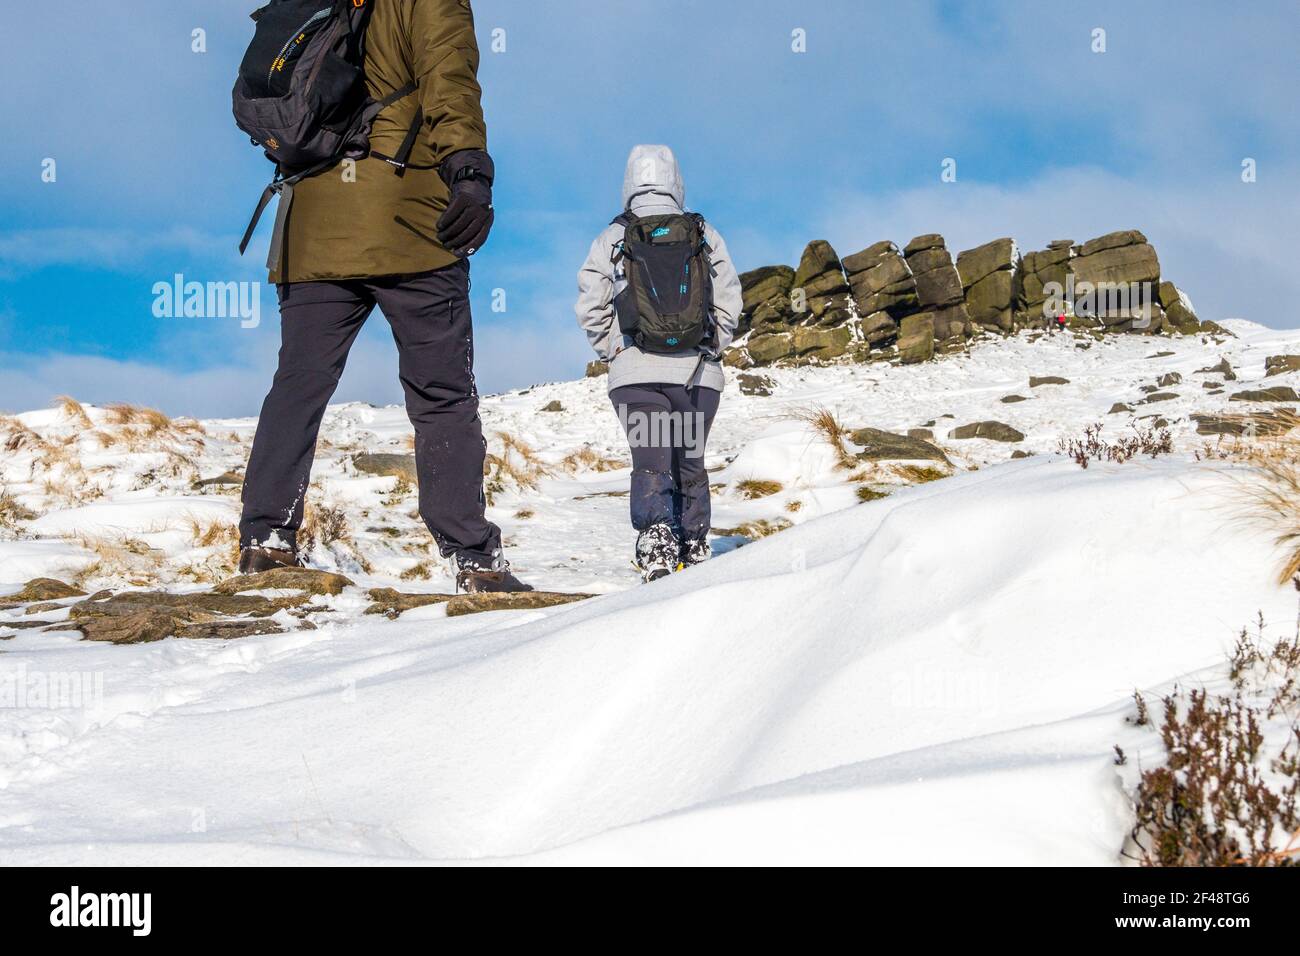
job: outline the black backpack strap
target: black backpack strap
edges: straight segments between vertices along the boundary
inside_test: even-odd
[[[700,244],[699,249],[704,258],[705,262],[708,266],[710,277],[717,278],[717,272],[711,261],[712,248],[707,241],[705,227],[705,219],[700,213],[687,213],[688,218],[695,224],[698,231]]]
[[[372,150],[371,155],[394,166],[397,175],[402,176],[407,168],[416,168],[408,161],[424,121],[424,114],[418,105],[406,135],[396,155],[390,156]],[[395,90],[374,104],[374,115],[416,91],[419,87],[412,81]],[[422,166],[421,168],[434,168],[431,166]]]
[[[625,231],[627,227],[638,221],[639,217],[634,213],[629,210],[626,210],[611,221],[611,225],[617,225],[623,227]],[[620,240],[613,248],[611,255],[611,262],[617,267],[625,256],[623,240]]]

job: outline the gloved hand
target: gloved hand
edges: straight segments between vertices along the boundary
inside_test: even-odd
[[[492,204],[492,186],[494,167],[491,159],[484,151],[466,150],[452,154],[440,167],[440,175],[449,185],[451,197],[447,208],[437,223],[437,236],[444,247],[457,256],[472,256],[486,241],[494,220]]]

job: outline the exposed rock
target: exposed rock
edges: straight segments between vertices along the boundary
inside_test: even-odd
[[[898,340],[898,352],[900,360],[904,365],[930,360],[934,354],[935,337],[934,332],[934,313],[922,313],[905,317],[900,324],[900,332]]]
[[[456,595],[435,593],[403,593],[391,588],[375,588],[367,592],[373,603],[367,607],[364,614],[383,614],[391,619],[395,619],[405,611],[417,608],[450,601]]]
[[[1009,332],[1014,329],[1015,277],[1013,271],[1003,270],[988,274],[967,288],[965,294],[965,305],[972,321],[983,328]]]
[[[1184,334],[1194,334],[1200,331],[1200,322],[1193,310],[1190,299],[1170,281],[1160,282],[1158,291],[1160,303],[1164,310],[1169,327],[1174,331]]]
[[[1235,381],[1237,377],[1226,356],[1217,365],[1203,368],[1197,370],[1198,373],[1220,374],[1226,381]]]
[[[886,311],[878,311],[861,320],[860,329],[863,338],[870,347],[877,348],[897,338],[899,331],[899,326]]]
[[[852,343],[852,332],[848,327],[839,326],[832,328],[799,327],[792,334],[792,344],[795,355],[818,359],[834,358],[844,354]]]
[[[1300,370],[1300,355],[1289,355],[1285,354],[1265,357],[1265,376],[1271,376]]]
[[[44,613],[63,609],[65,605],[55,602],[39,602],[27,606],[24,610],[24,615],[31,615]]]
[[[1070,380],[1063,377],[1050,375],[1044,376],[1031,376],[1029,380],[1029,386],[1031,389],[1046,385],[1061,385],[1070,384]]]
[[[1024,439],[1025,435],[1013,427],[1004,423],[990,420],[967,424],[952,430],[949,434],[949,439],[983,439],[1004,442],[1018,442]]]
[[[564,410],[562,403],[557,399],[549,402],[540,409],[541,412],[560,412]]]
[[[737,347],[726,348],[723,353],[722,364],[727,367],[732,367],[744,369],[752,367],[754,363],[745,349]]]
[[[938,234],[924,234],[914,238],[905,246],[903,251],[905,256],[910,256],[915,253],[934,248],[942,248],[945,244],[942,235]]]
[[[17,593],[0,596],[0,608],[8,608],[36,601],[55,601],[72,597],[84,596],[86,592],[56,579],[48,578],[37,578],[28,581]]]
[[[1027,397],[1016,394],[1012,394],[1002,397],[1000,401],[1007,404],[1022,402],[1028,400]]]
[[[934,437],[933,432],[928,428],[921,427],[909,429],[906,433],[908,437],[922,439],[932,441]]]
[[[922,308],[931,309],[944,306],[952,306],[962,302],[962,286],[960,277],[940,236],[930,235],[914,238],[905,249],[905,257],[914,277],[918,302]],[[936,328],[936,337],[940,336]]]
[[[1234,401],[1265,402],[1271,403],[1282,402],[1300,402],[1300,397],[1293,388],[1285,386],[1277,386],[1269,388],[1254,390],[1246,390],[1230,395],[1229,400]]]
[[[861,428],[850,433],[849,440],[854,444],[864,448],[856,457],[865,461],[890,460],[928,460],[951,464],[946,455],[937,447],[922,437],[911,435],[900,435],[873,428]],[[929,435],[928,430],[918,429],[912,431],[922,431]]]
[[[353,456],[352,462],[357,471],[371,475],[402,478],[414,485],[418,482],[414,455],[387,453],[361,453]]]
[[[1085,242],[1080,247],[1077,253],[1081,256],[1088,256],[1107,249],[1147,243],[1147,239],[1144,234],[1137,230],[1119,230]]]
[[[451,617],[496,610],[512,610],[544,608],[587,599],[595,595],[580,593],[566,593],[539,591],[525,592],[497,593],[472,593],[455,595],[447,603],[447,616]]]
[[[776,334],[752,335],[747,344],[747,351],[754,362],[760,365],[765,365],[794,354],[793,337],[788,333]]]
[[[738,378],[739,389],[743,395],[766,397],[770,396],[775,385],[774,381],[767,376],[756,374],[740,374]]]
[[[1129,413],[1133,411],[1132,407],[1124,403],[1114,403],[1107,414]]]
[[[353,581],[343,575],[309,568],[286,567],[273,569],[253,574],[237,575],[218,584],[212,589],[212,593],[220,595],[233,595],[256,590],[293,590],[315,595],[338,595],[346,588],[353,585]]]
[[[80,631],[85,639],[122,644],[152,642],[172,636],[191,638],[246,636],[253,633],[274,633],[282,630],[276,622],[261,620],[229,620],[236,615],[259,619],[268,618],[280,610],[297,605],[306,599],[270,599],[260,596],[205,593],[176,594],[164,592],[141,592],[129,591],[98,601],[87,600],[72,606],[67,629]]]
[[[229,640],[259,635],[283,633],[285,629],[274,621],[263,619],[257,620],[223,620],[183,624],[179,626],[173,636],[182,639],[212,639]],[[305,629],[314,629],[314,625],[304,621],[301,626]]]
[[[1016,244],[1010,237],[997,239],[974,248],[959,252],[955,264],[964,288],[969,288],[986,277],[998,271],[1010,272],[1014,270],[1017,255]]]
[[[243,482],[243,476],[237,472],[228,471],[213,477],[201,479],[192,482],[191,488],[195,490],[212,486],[242,486]]]
[[[1142,405],[1161,402],[1175,399],[1179,397],[1176,393],[1159,391],[1151,393],[1136,404]]]
[[[1176,372],[1170,372],[1160,377],[1157,381],[1157,386],[1163,388],[1173,386],[1182,383],[1182,378],[1180,374]]]
[[[592,360],[586,367],[585,377],[599,377],[607,374],[609,370],[609,364],[601,360]]]
[[[791,296],[795,318],[806,321],[811,316],[822,320],[830,311],[832,320],[823,324],[835,324],[848,318],[849,293],[850,288],[835,250],[824,240],[814,240],[807,245],[801,257],[799,266],[795,273]],[[800,309],[800,292],[806,313]]]
[[[1197,433],[1204,435],[1243,435],[1249,431],[1256,435],[1265,437],[1283,434],[1290,430],[1292,422],[1289,416],[1283,419],[1271,413],[1264,412],[1251,415],[1239,415],[1223,416],[1196,414],[1189,417],[1197,423]]]

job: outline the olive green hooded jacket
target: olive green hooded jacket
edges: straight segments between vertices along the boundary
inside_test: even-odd
[[[396,156],[419,108],[423,111],[424,122],[409,160],[411,166],[400,177],[393,166],[373,156],[351,163],[344,162],[297,185],[289,214],[279,270],[270,272],[270,283],[359,278],[420,273],[450,265],[457,260],[436,239],[436,223],[448,203],[448,190],[436,167],[459,150],[487,150],[477,73],[479,58],[470,0],[369,0],[375,4],[367,31],[365,69],[370,94],[376,101],[414,80],[419,89],[381,112],[374,123],[370,141],[373,152]]]

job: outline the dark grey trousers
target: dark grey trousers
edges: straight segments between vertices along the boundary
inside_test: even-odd
[[[420,514],[445,557],[455,554],[486,565],[500,547],[500,530],[485,519],[482,481],[485,450],[473,372],[473,344],[467,263],[461,263],[423,274],[342,281],[301,282],[279,286],[282,343],[274,382],[263,404],[244,483],[240,536],[243,547],[277,541],[294,548],[321,420],[339,381],[353,340],[377,304],[389,322],[399,351],[399,369],[408,415],[414,427]]]
[[[720,402],[720,393],[714,389],[668,384],[640,384],[617,387],[609,395],[628,437],[633,461],[630,496],[632,526],[639,531],[659,523],[669,524],[683,541],[706,539],[711,523],[710,494],[703,453],[707,437]]]

